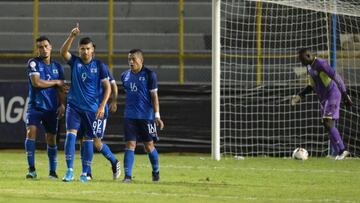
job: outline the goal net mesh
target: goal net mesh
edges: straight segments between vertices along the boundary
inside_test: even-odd
[[[290,106],[291,96],[297,93],[307,85],[306,70],[298,60],[297,53],[300,48],[308,48],[319,57],[331,60],[332,26],[332,19],[336,19],[336,59],[333,66],[343,78],[354,103],[353,107],[349,108],[341,107],[340,118],[337,125],[347,147],[353,156],[360,156],[359,110],[360,54],[360,2],[352,1],[288,0],[269,0],[255,1],[222,0],[221,5],[221,150],[222,155],[253,156],[259,155],[280,156],[289,156],[296,147],[305,147],[312,156],[325,156],[331,153],[328,136],[322,126],[319,103],[315,94],[309,94],[296,106]]]

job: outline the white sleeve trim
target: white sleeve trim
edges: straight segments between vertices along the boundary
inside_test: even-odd
[[[109,82],[113,84],[117,82],[115,80],[111,80],[111,81]]]
[[[28,74],[30,75],[28,76],[36,75],[40,75],[40,73],[38,72],[32,72]]]
[[[151,89],[150,92],[157,92],[158,90],[158,88],[154,88],[156,89]]]
[[[105,81],[109,81],[109,78],[107,77],[101,80],[102,82]]]

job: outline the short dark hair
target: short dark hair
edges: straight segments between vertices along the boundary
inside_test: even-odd
[[[96,47],[95,44],[90,37],[83,37],[85,38],[81,38],[79,42],[79,45],[85,45],[91,43],[92,43],[93,47],[95,48]]]
[[[133,54],[138,53],[142,55],[143,57],[143,51],[140,49],[133,49],[128,52],[131,54]]]
[[[298,52],[299,55],[301,55],[309,51],[311,51],[307,48],[301,48]]]
[[[48,37],[44,36],[41,36],[37,38],[36,41],[37,42],[41,42],[46,40],[46,42],[47,40],[50,45],[51,43]]]

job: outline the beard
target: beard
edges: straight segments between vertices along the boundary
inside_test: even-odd
[[[50,54],[46,54],[48,55],[40,55],[40,58],[45,59],[49,58],[50,56]]]

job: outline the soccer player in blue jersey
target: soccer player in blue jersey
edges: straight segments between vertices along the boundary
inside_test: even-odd
[[[49,38],[42,36],[36,39],[36,45],[38,53],[38,57],[32,58],[28,61],[27,70],[29,89],[29,99],[26,117],[26,133],[25,148],[29,167],[29,171],[25,178],[35,179],[37,175],[35,168],[35,141],[38,128],[42,123],[45,130],[46,139],[49,162],[49,178],[54,179],[58,178],[56,173],[57,161],[57,148],[56,139],[58,119],[64,115],[65,107],[65,95],[61,88],[64,83],[64,69],[60,64],[51,59],[51,52],[52,48]]]
[[[134,160],[134,153],[137,142],[143,142],[145,149],[148,154],[152,167],[152,180],[155,182],[160,180],[159,171],[159,164],[158,153],[153,143],[158,140],[156,125],[158,125],[162,131],[164,124],[160,117],[160,110],[157,89],[158,91],[157,82],[157,78],[155,73],[143,65],[144,58],[143,57],[143,52],[139,49],[132,49],[128,55],[128,61],[130,69],[122,73],[121,77],[121,81],[126,93],[126,99],[124,115],[124,130],[126,145],[124,157],[124,174],[125,172],[124,182],[131,182],[132,178],[132,171]]]
[[[299,59],[304,66],[306,66],[308,75],[309,76],[310,84],[306,87],[299,93],[293,96],[291,102],[294,106],[302,98],[308,93],[314,90],[318,97],[320,102],[321,107],[322,121],[325,128],[329,135],[330,142],[338,155],[334,158],[337,160],[342,160],[346,158],[350,153],[346,150],[343,141],[339,132],[335,125],[336,122],[339,118],[339,114],[341,98],[343,98],[345,105],[350,106],[352,105],[352,101],[346,91],[346,87],[343,81],[333,68],[332,69],[325,59],[318,58],[313,56],[309,50],[304,48],[299,51]]]
[[[120,162],[119,162],[111,151],[107,144],[103,143],[102,139],[105,133],[105,131],[108,115],[108,109],[110,108],[111,113],[112,112],[116,112],[117,110],[117,102],[118,90],[116,82],[114,78],[111,74],[107,68],[108,73],[111,86],[111,101],[109,105],[107,103],[105,109],[104,118],[100,120],[98,120],[98,125],[96,131],[96,138],[94,138],[94,143],[95,149],[101,153],[104,157],[110,161],[112,167],[113,177],[114,180],[118,178],[121,174],[121,167]],[[90,165],[87,172],[88,181],[92,179],[91,169]],[[83,132],[80,130],[77,136],[80,140],[84,137]],[[85,151],[83,147],[81,147],[81,157],[82,161],[84,156],[84,151]],[[100,93],[100,99],[102,99],[104,94]]]
[[[105,65],[100,61],[94,58],[95,45],[89,37],[81,38],[78,45],[79,57],[74,55],[69,52],[72,43],[75,38],[80,32],[79,24],[72,30],[61,48],[60,53],[63,58],[71,66],[71,84],[69,92],[67,96],[66,123],[66,137],[64,149],[65,153],[67,169],[63,181],[68,182],[72,181],[74,179],[73,172],[73,166],[75,150],[75,144],[77,132],[81,128],[85,134],[83,144],[84,152],[82,172],[80,176],[80,181],[84,182],[88,181],[87,176],[87,172],[92,160],[93,154],[93,138],[95,138],[96,130],[98,124],[97,120],[103,118],[105,111],[105,107],[111,93],[111,89]],[[101,94],[101,90],[100,86],[103,86],[103,97],[100,102],[99,95]]]

